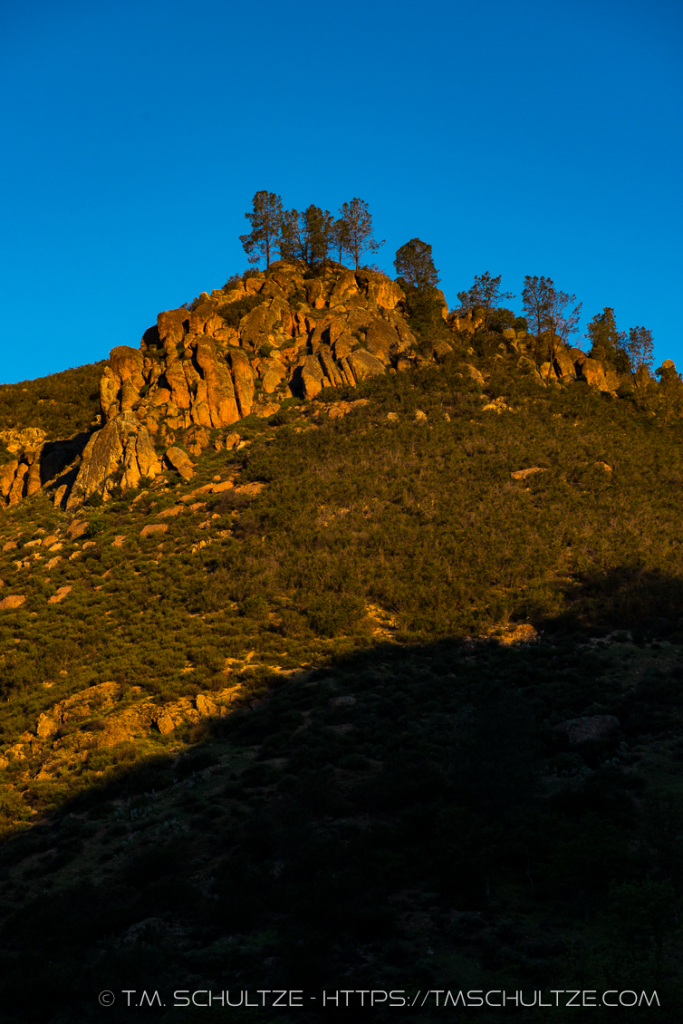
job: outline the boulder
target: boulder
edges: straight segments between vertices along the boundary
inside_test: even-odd
[[[354,271],[350,270],[346,270],[340,276],[333,288],[329,298],[329,304],[330,308],[340,305],[347,301],[350,297],[358,295],[358,285]]]
[[[443,362],[448,356],[452,354],[454,350],[450,344],[441,338],[434,345],[433,351],[435,359],[439,362]]]
[[[558,378],[564,378],[573,379],[575,376],[575,362],[567,349],[560,349],[555,353],[554,362],[554,366],[555,372]]]
[[[478,384],[483,387],[485,383],[485,379],[481,373],[477,368],[470,364],[465,364],[464,369],[468,376],[472,379]]]
[[[21,606],[25,603],[26,599],[25,595],[8,595],[0,601],[0,609],[4,610],[17,608]]]
[[[168,529],[168,524],[164,523],[156,523],[154,524],[148,524],[144,526],[140,532],[140,537],[147,537],[152,535],[165,533]]]
[[[361,380],[368,376],[382,374],[386,371],[382,362],[369,352],[363,349],[357,349],[350,354],[347,360],[356,382]]]
[[[74,540],[78,539],[88,532],[89,528],[89,522],[77,519],[72,521],[68,528],[67,527],[66,535],[69,539]]]
[[[619,719],[611,715],[594,715],[568,720],[554,726],[554,731],[566,734],[571,745],[579,745],[588,741],[612,737],[618,734],[620,727]]]
[[[274,393],[280,385],[283,379],[287,376],[287,372],[283,364],[279,360],[273,359],[267,359],[262,361],[259,367],[259,375],[261,379],[263,390],[268,394]]]
[[[510,475],[513,480],[522,480],[533,474],[545,472],[548,470],[542,467],[531,467],[516,471],[512,471]]]
[[[309,400],[315,397],[323,389],[325,377],[322,366],[317,357],[310,355],[306,357],[304,364],[301,369],[301,379],[304,396]]]
[[[8,494],[8,504],[15,504],[22,500],[26,492],[26,481],[30,467],[23,462],[19,462],[17,469]]]
[[[282,318],[290,313],[288,304],[283,300],[275,298],[265,301],[243,317],[239,325],[240,346],[254,353],[258,351],[265,342],[273,343],[276,334],[279,334],[282,328]]]
[[[253,372],[246,353],[239,349],[231,349],[229,357],[237,400],[240,414],[236,419],[243,418],[249,415],[252,409],[255,389]]]
[[[165,457],[173,469],[177,471],[184,480],[190,480],[194,475],[194,467],[188,455],[181,449],[172,445],[165,451]]]
[[[580,365],[580,370],[582,377],[586,380],[589,385],[597,387],[600,391],[608,391],[612,390],[609,386],[605,376],[605,372],[602,363],[597,360],[586,357]]]
[[[344,331],[337,336],[333,343],[334,358],[338,361],[350,355],[352,351],[358,347],[358,340],[351,335],[348,331]]]
[[[181,504],[177,504],[179,505],[172,506],[162,510],[157,514],[158,518],[173,518],[182,513],[185,506]]]
[[[112,370],[107,366],[104,370],[99,383],[99,389],[100,405],[105,421],[113,418],[119,411],[118,403],[119,383],[116,379]]]
[[[256,295],[262,290],[265,280],[265,276],[262,272],[248,277],[244,282],[244,287],[246,295]]]
[[[399,303],[405,300],[405,293],[398,284],[383,274],[369,271],[364,271],[355,275],[357,284],[364,290],[369,305],[375,305],[381,308],[393,310]]]
[[[447,322],[450,329],[462,334],[473,335],[483,322],[483,316],[475,314],[473,310],[450,313],[447,318]]]
[[[177,358],[176,346],[182,342],[186,331],[189,327],[189,311],[183,308],[158,313],[157,323],[159,338],[169,359]]]
[[[393,327],[385,320],[377,319],[372,321],[368,328],[366,338],[367,350],[386,366],[390,364],[392,355],[396,352],[399,339]]]
[[[326,386],[339,386],[342,382],[342,376],[336,364],[333,356],[330,350],[327,346],[321,346],[318,355],[326,377]]]
[[[127,381],[132,385],[136,392],[139,392],[145,383],[143,372],[143,356],[141,351],[128,346],[118,346],[111,350],[109,361],[109,365],[114,379],[122,385]]]
[[[439,300],[441,304],[441,312],[443,320],[447,320],[449,313],[449,308],[445,298],[444,292],[439,289],[435,289],[435,298]]]
[[[13,460],[0,466],[0,492],[5,499],[9,496],[19,465],[19,460]]]
[[[55,604],[61,602],[64,598],[68,596],[72,589],[72,585],[66,585],[59,588],[55,594],[51,596],[48,600],[48,604]]]
[[[206,402],[208,406],[210,422],[202,425],[217,427],[228,426],[240,419],[233,381],[226,365],[222,358],[217,358],[214,342],[208,338],[198,340],[195,350],[195,358],[201,370],[206,387]]]

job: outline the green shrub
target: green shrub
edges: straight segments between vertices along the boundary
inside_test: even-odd
[[[230,327],[238,327],[240,320],[248,313],[268,299],[264,296],[258,295],[248,295],[229,303],[226,303],[218,307],[216,311],[226,322]]]
[[[335,636],[353,629],[365,615],[365,607],[363,601],[358,597],[346,594],[325,593],[310,600],[305,610],[306,617],[313,631],[323,636]]]

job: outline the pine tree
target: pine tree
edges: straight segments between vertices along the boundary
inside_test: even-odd
[[[554,282],[550,278],[526,275],[522,295],[524,312],[532,331],[536,336],[536,357],[538,361],[543,333],[548,335],[549,361],[553,362],[560,343],[568,343],[569,334],[577,332],[582,303],[576,303],[576,296],[555,290]]]
[[[654,350],[651,330],[641,327],[629,328],[628,353],[630,357],[633,369],[636,374],[640,368],[646,368],[648,372],[652,369]]]
[[[329,212],[315,206],[311,205],[301,213],[295,209],[284,212],[282,216],[279,248],[283,259],[304,261],[309,267],[316,267],[324,263],[328,256],[331,228],[333,220]]]
[[[301,249],[300,226],[299,222],[300,216],[299,211],[294,209],[283,211],[281,222],[280,233],[278,246],[282,260],[296,260],[300,258]]]
[[[410,317],[419,332],[437,326],[442,320],[443,299],[437,293],[437,286],[440,280],[432,257],[432,246],[414,237],[398,249],[394,262],[398,276],[397,280],[405,290]]]
[[[364,253],[369,252],[375,253],[384,244],[384,240],[378,242],[373,238],[372,218],[368,208],[368,204],[358,198],[353,198],[350,203],[344,203],[339,212],[344,225],[343,244],[343,250],[355,261],[355,269],[358,270],[360,258]]]
[[[301,231],[303,259],[310,267],[318,267],[327,260],[330,244],[333,219],[329,212],[311,204],[303,214]]]
[[[252,211],[245,214],[251,225],[251,232],[239,237],[250,263],[255,264],[264,258],[268,269],[273,251],[278,248],[278,242],[280,234],[283,214],[281,197],[263,190],[254,194]]]
[[[592,344],[589,352],[589,356],[600,360],[612,366],[620,373],[627,373],[631,369],[629,356],[626,346],[626,333],[617,329],[614,311],[611,307],[605,307],[601,313],[594,316],[587,326],[586,333]]]
[[[343,261],[343,253],[347,250],[348,240],[348,232],[346,223],[341,217],[332,223],[330,231],[330,243],[338,254],[338,261],[341,265]]]
[[[475,276],[473,286],[468,290],[457,293],[458,299],[464,309],[472,310],[476,308],[482,309],[484,316],[484,327],[489,328],[492,311],[501,305],[503,300],[508,300],[516,297],[511,293],[501,291],[500,283],[502,275],[493,278],[488,270],[483,275]]]
[[[672,360],[665,360],[662,365],[657,369],[656,374],[660,381],[659,390],[659,405],[665,427],[670,419],[680,419],[683,414],[683,382],[680,375],[676,370],[675,365]]]
[[[432,246],[422,241],[418,238],[413,238],[397,250],[394,265],[401,282],[414,288],[423,294],[435,289],[440,280],[432,257]]]

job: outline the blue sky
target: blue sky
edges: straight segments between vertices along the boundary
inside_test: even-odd
[[[5,341],[0,381],[27,379],[106,357],[115,344],[135,345],[160,310],[178,306],[249,266],[237,236],[249,229],[244,216],[257,189],[279,192],[286,207],[322,206],[333,211],[356,195],[369,203],[377,236],[387,240],[375,261],[394,277],[394,251],[412,236],[430,242],[449,305],[487,269],[520,298],[524,274],[543,274],[584,302],[584,322],[607,305],[614,307],[620,328],[643,325],[653,330],[657,361],[670,357],[683,369],[683,340],[679,324],[682,270],[682,6],[672,0],[505,0],[404,3],[380,0],[331,6],[298,0],[259,3],[104,0],[5,0],[0,23],[0,120],[2,124],[0,275]]]

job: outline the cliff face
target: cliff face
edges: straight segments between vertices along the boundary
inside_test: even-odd
[[[457,349],[467,358],[469,337],[481,326],[474,314],[450,314],[442,294],[444,321],[453,333],[453,346],[442,337],[426,352],[417,353],[416,339],[407,322],[404,291],[384,274],[365,270],[354,272],[334,263],[314,277],[304,264],[279,261],[266,272],[253,272],[210,294],[204,293],[192,306],[161,312],[136,349],[124,345],[114,348],[99,383],[100,429],[64,442],[44,442],[42,438],[14,452],[15,458],[0,468],[0,493],[4,504],[12,504],[48,485],[56,505],[72,510],[96,493],[106,502],[112,494],[152,480],[166,468],[176,469],[186,480],[193,475],[191,456],[197,456],[211,443],[220,448],[231,425],[251,414],[266,417],[278,411],[282,402],[293,395],[312,400],[326,387],[353,386],[369,375],[400,371],[431,358],[440,361]],[[619,382],[616,374],[578,350],[552,345],[553,359],[538,366],[535,339],[509,328],[500,334],[500,353],[517,359],[520,371],[532,374],[540,384],[581,378],[603,391],[615,392]],[[474,366],[465,371],[484,380]]]
[[[277,411],[284,400],[294,394],[311,399],[327,386],[354,385],[360,380],[399,364],[415,340],[400,309],[405,294],[395,283],[378,273],[364,271],[357,274],[335,265],[320,277],[309,277],[303,265],[278,262],[265,273],[253,274],[229,289],[203,293],[193,310],[182,308],[159,313],[156,326],[147,331],[139,348],[115,347],[99,384],[104,426],[92,435],[85,449],[79,472],[65,502],[70,509],[97,492],[106,500],[115,487],[132,488],[143,478],[151,480],[168,464],[182,472],[179,440],[192,455],[209,445],[211,431],[222,431],[247,415],[268,416]],[[184,463],[186,472],[192,473],[189,459]],[[221,445],[221,437],[213,435],[213,443]]]

